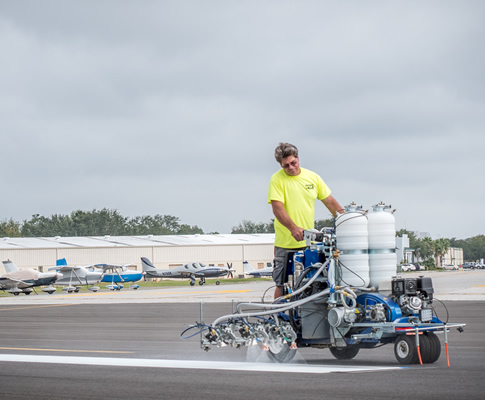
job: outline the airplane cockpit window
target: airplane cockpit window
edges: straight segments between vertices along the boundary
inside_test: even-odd
[[[184,268],[189,269],[189,266],[187,265],[184,266],[186,267]]]
[[[193,267],[197,269],[198,267],[196,263],[191,264],[193,265]]]

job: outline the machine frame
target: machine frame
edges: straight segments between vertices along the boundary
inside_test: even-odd
[[[339,261],[340,252],[337,248],[335,230],[331,227],[320,231],[308,230],[303,233],[307,245],[305,250],[296,252],[288,258],[286,270],[287,282],[283,296],[271,303],[240,303],[234,306],[231,314],[220,317],[208,325],[203,322],[203,306],[201,302],[201,321],[185,330],[182,336],[190,329],[200,329],[194,336],[200,333],[201,348],[207,351],[214,346],[230,346],[238,348],[256,345],[267,351],[276,362],[289,362],[294,356],[298,347],[328,348],[335,358],[345,360],[354,358],[361,348],[373,348],[379,345],[394,344],[394,355],[400,364],[435,363],[441,356],[441,344],[438,334],[444,335],[448,366],[448,333],[452,327],[462,331],[466,324],[444,322],[437,317],[433,305],[433,287],[430,277],[407,278],[397,275],[379,285],[378,291],[375,287],[357,287],[345,284],[342,278],[342,266]]]

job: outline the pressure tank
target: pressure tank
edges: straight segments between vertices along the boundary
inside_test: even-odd
[[[367,214],[368,224],[369,260],[369,267],[370,285],[378,289],[381,282],[385,280],[389,280],[396,275],[397,259],[396,255],[395,220],[391,206],[381,203],[374,205],[372,211]]]
[[[369,272],[368,241],[368,223],[366,215],[361,206],[357,206],[353,203],[345,208],[345,213],[338,216],[336,220],[336,234],[337,248],[340,252],[338,267],[338,280],[341,285],[349,285],[357,287],[367,287],[370,281]]]

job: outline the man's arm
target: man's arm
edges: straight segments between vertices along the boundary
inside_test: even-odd
[[[322,200],[322,202],[326,207],[332,214],[335,218],[337,216],[337,212],[341,213],[345,212],[343,208],[333,196],[329,195],[329,196]]]
[[[297,241],[303,241],[303,233],[304,229],[296,225],[289,216],[284,207],[284,205],[281,201],[272,200],[271,202],[273,213],[279,222],[288,229],[293,237]]]

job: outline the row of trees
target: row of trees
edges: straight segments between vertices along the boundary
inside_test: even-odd
[[[36,214],[29,220],[25,220],[20,223],[12,219],[0,221],[0,237],[40,237],[69,236],[137,235],[144,235],[148,234],[159,235],[204,234],[203,230],[197,226],[181,224],[178,218],[170,215],[140,216],[132,218],[125,217],[115,210],[103,209],[99,210],[85,211],[77,210],[68,215],[57,214],[47,217]],[[274,233],[273,220],[257,223],[244,219],[240,224],[232,228],[231,234]],[[333,226],[333,219],[324,220],[315,220],[316,229]]]
[[[442,257],[446,254],[450,247],[459,248],[463,248],[464,261],[471,261],[473,262],[485,258],[485,235],[478,235],[467,239],[445,238],[441,238],[434,240],[429,237],[422,238],[417,238],[413,232],[401,228],[397,233],[398,236],[402,236],[402,234],[407,234],[409,238],[410,247],[415,250],[415,253],[418,259],[425,260],[425,264],[430,267],[436,264],[442,265]]]
[[[180,223],[179,218],[169,215],[139,216],[132,218],[123,217],[117,210],[104,209],[100,210],[85,211],[77,210],[68,215],[57,214],[47,217],[36,214],[29,220],[25,220],[22,224],[11,219],[0,222],[0,237],[42,237],[65,236],[93,236],[116,235],[145,235],[149,234],[162,235],[199,234],[205,233],[201,228]]]
[[[447,252],[450,247],[450,240],[445,238],[441,238],[434,240],[429,237],[421,238],[417,238],[414,233],[405,229],[402,229],[397,232],[397,236],[407,235],[409,239],[409,245],[415,252],[416,258],[423,260],[426,267],[432,267],[442,264],[442,258]]]
[[[180,222],[179,218],[169,215],[139,216],[132,218],[123,217],[118,211],[105,208],[101,210],[84,211],[78,210],[68,215],[57,214],[47,217],[36,214],[30,220],[26,220],[20,223],[12,219],[0,221],[0,237],[42,237],[65,236],[143,235],[161,235],[204,234],[203,230],[197,226],[191,226]],[[434,262],[441,263],[441,259],[450,247],[463,248],[465,261],[474,261],[485,257],[485,235],[480,235],[462,240],[441,238],[433,241],[430,237],[420,239],[411,231],[402,229],[397,232],[398,236],[408,235],[410,242],[410,247],[414,249],[417,256],[430,266]],[[235,234],[274,233],[273,221],[255,223],[244,219],[239,225],[233,227],[231,233]],[[325,227],[333,227],[334,219],[321,219],[315,221],[315,228],[319,230]]]
[[[274,224],[272,219],[268,222],[261,222],[257,223],[247,220],[243,220],[240,224],[232,228],[231,234],[244,234],[267,233],[274,233]],[[334,223],[334,219],[322,219],[318,220],[315,220],[315,229],[320,230],[325,227],[333,227]]]

